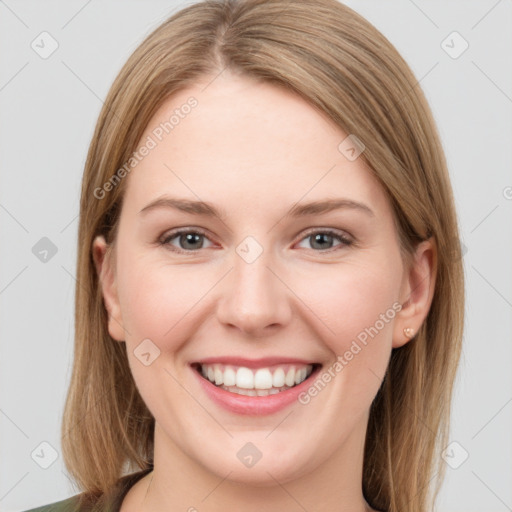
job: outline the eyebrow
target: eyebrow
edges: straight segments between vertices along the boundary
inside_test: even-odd
[[[315,201],[301,204],[297,203],[287,212],[286,217],[302,217],[310,215],[326,213],[332,211],[340,209],[350,209],[360,211],[370,216],[375,217],[374,213],[366,204],[343,198],[338,199],[334,199]],[[195,215],[212,216],[222,218],[227,216],[223,210],[219,210],[211,204],[207,202],[167,197],[161,197],[153,201],[140,210],[139,214],[145,214],[155,209],[164,208],[169,208],[174,209]]]

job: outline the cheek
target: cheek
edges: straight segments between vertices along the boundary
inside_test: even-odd
[[[397,312],[397,273],[392,267],[378,268],[372,265],[365,269],[359,266],[344,267],[338,272],[328,271],[324,276],[318,275],[313,284],[302,289],[306,302],[321,320],[317,318],[315,322],[321,335],[321,341],[332,353],[332,358],[325,366],[322,372],[303,396],[301,403],[308,403],[320,395],[326,410],[331,408],[335,415],[341,410],[351,413],[343,420],[348,430],[351,418],[357,418],[366,413],[378,390],[385,375],[392,349],[392,338],[394,319]],[[319,391],[327,386],[332,392],[325,394]],[[329,417],[330,423],[340,425],[333,418]]]
[[[136,343],[145,338],[153,339],[162,350],[173,349],[166,345],[174,340],[184,339],[181,335],[194,308],[208,291],[211,286],[205,278],[205,274],[184,265],[168,265],[141,257],[127,257],[119,259],[118,275],[119,289],[119,295],[123,324],[128,332],[127,337]]]
[[[365,352],[366,357],[353,359],[379,358],[390,350],[393,321],[397,306],[396,300],[397,294],[396,271],[372,265],[366,268],[359,266],[340,267],[338,272],[333,272],[332,268],[327,270],[324,277],[319,273],[312,285],[305,287],[302,296],[307,297],[306,303],[321,321],[320,329],[323,334],[323,340],[336,355],[341,355],[348,351],[359,354]],[[372,350],[365,350],[371,346]],[[348,359],[352,356],[347,354]]]
[[[118,290],[122,318],[126,331],[126,344],[131,371],[143,400],[156,418],[161,419],[162,406],[172,417],[173,406],[187,401],[187,395],[171,376],[181,379],[181,368],[170,362],[176,357],[181,347],[193,334],[193,329],[198,326],[193,322],[195,312],[201,299],[212,285],[203,273],[199,272],[191,266],[164,264],[160,261],[151,260],[148,256],[125,252],[123,256],[118,258]],[[145,365],[142,355],[149,352],[149,364]],[[170,372],[169,376],[165,375],[165,370]],[[162,385],[167,390],[162,393]],[[168,401],[169,396],[173,396],[172,401]]]

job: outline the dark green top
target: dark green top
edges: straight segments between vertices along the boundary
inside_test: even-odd
[[[109,492],[92,498],[85,493],[81,493],[66,499],[40,507],[28,510],[24,512],[119,512],[123,499],[133,485],[152,470],[152,466],[151,468],[142,471],[121,477]]]

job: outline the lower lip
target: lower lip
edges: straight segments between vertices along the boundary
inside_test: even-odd
[[[262,396],[251,396],[241,395],[227,391],[213,384],[208,380],[202,377],[196,369],[192,368],[193,373],[195,374],[208,397],[214,402],[225,409],[236,414],[261,416],[272,414],[282,410],[294,402],[298,400],[298,396],[310,386],[312,377],[319,373],[321,367],[319,365],[306,380],[290,389],[272,395]]]

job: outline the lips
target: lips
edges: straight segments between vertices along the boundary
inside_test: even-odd
[[[202,385],[208,396],[218,404],[231,411],[243,414],[264,414],[274,412],[293,402],[302,388],[306,387],[311,376],[317,373],[321,365],[315,362],[291,358],[267,358],[252,360],[230,357],[210,358],[190,364]]]
[[[237,366],[241,366],[249,368],[260,368],[273,366],[283,364],[310,365],[316,364],[316,361],[289,357],[280,357],[280,356],[251,359],[229,356],[222,356],[218,357],[212,357],[201,359],[191,364],[223,364]]]

